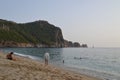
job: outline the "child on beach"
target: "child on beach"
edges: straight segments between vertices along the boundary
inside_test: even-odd
[[[45,53],[44,57],[45,59],[45,65],[48,65],[49,57],[49,53]]]

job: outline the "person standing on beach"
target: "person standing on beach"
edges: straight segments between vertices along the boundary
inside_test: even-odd
[[[49,57],[49,53],[45,53],[44,57],[45,59],[45,65],[48,65]]]

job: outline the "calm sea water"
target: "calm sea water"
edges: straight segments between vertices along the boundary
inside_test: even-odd
[[[25,56],[33,59],[42,60],[40,61],[44,60],[44,53],[46,52],[50,53],[50,60],[51,64],[60,65],[58,66],[63,66],[70,69],[76,71],[84,73],[82,74],[87,74],[92,76],[99,77],[105,80],[120,80],[120,48],[0,48],[4,51],[7,52],[14,51],[16,55]],[[63,65],[63,60],[65,61]]]

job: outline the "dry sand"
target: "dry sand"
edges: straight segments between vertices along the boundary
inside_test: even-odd
[[[59,68],[51,65],[45,66],[42,62],[36,61],[31,59],[18,56],[14,56],[18,59],[15,61],[14,61],[6,59],[6,55],[1,52],[0,53],[0,80],[101,80],[93,77],[92,77],[80,74],[66,70],[62,69]]]

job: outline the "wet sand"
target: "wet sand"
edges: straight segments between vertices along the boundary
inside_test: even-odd
[[[52,65],[45,66],[44,63],[38,61],[23,57],[18,56],[14,56],[16,59],[16,61],[6,59],[6,54],[3,54],[1,51],[0,54],[0,80],[100,80],[102,79],[95,78],[90,76],[84,75],[74,72],[64,69],[56,67]]]

